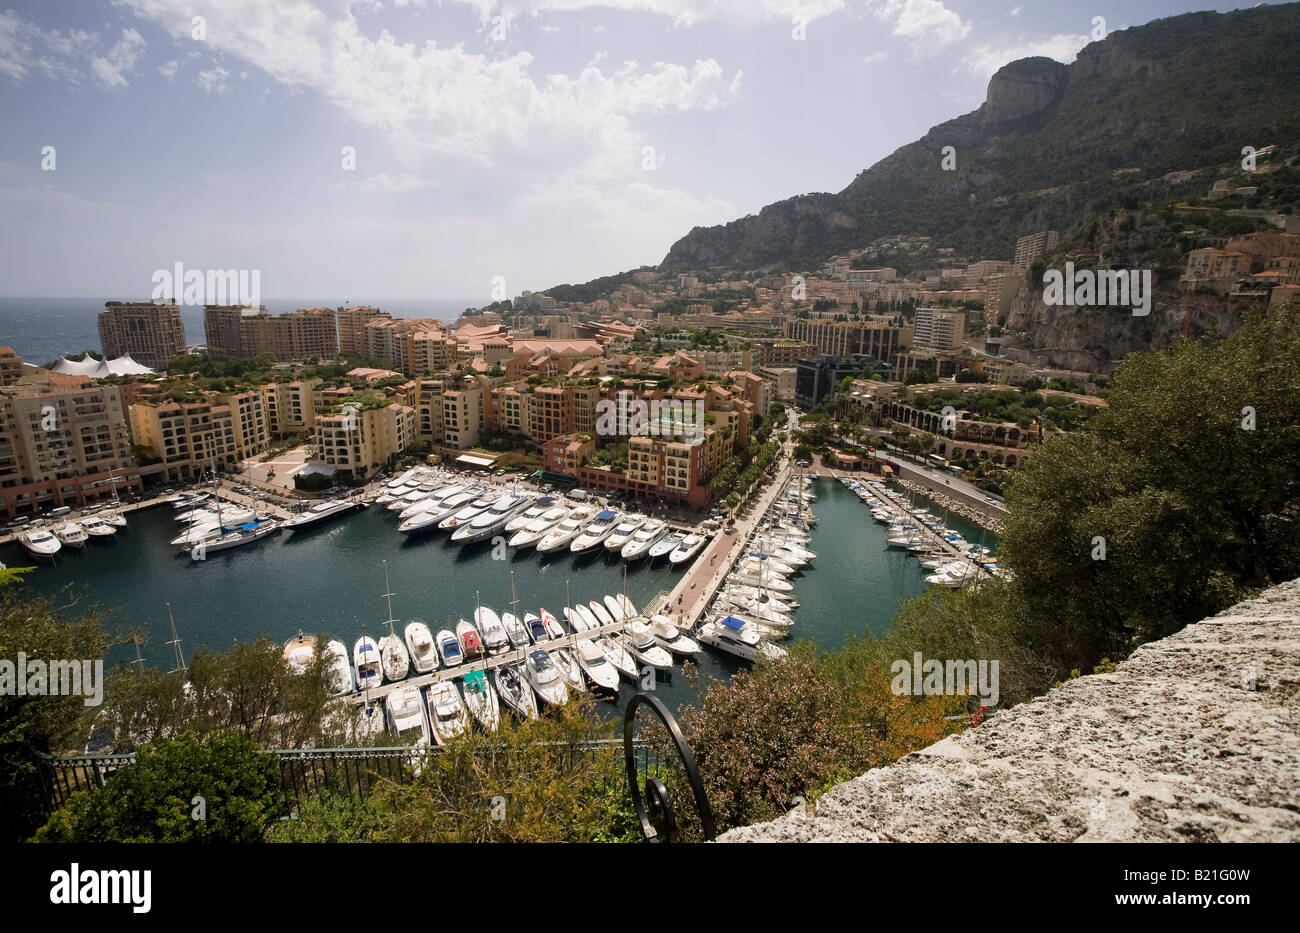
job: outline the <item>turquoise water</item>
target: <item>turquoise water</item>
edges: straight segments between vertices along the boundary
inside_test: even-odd
[[[402,625],[416,617],[435,630],[472,616],[477,599],[500,612],[510,607],[512,570],[521,613],[545,606],[562,619],[567,587],[573,601],[585,601],[623,590],[626,565],[626,593],[638,606],[673,586],[680,574],[663,559],[629,566],[604,552],[578,556],[512,552],[507,560],[493,560],[490,544],[455,546],[443,535],[409,539],[396,532],[394,513],[375,507],[305,533],[279,534],[253,547],[210,555],[206,562],[195,562],[166,543],[180,532],[171,509],[164,506],[130,514],[131,528],[106,544],[90,543],[83,552],[63,550],[56,564],[40,566],[24,584],[46,594],[72,587],[84,597],[72,612],[94,602],[111,611],[110,625],[139,626],[149,633],[142,652],[146,664],[169,669],[172,663],[165,603],[170,602],[187,658],[201,644],[217,651],[267,634],[278,643],[302,630],[333,635],[350,647],[363,630],[377,637],[386,627],[383,560],[387,560],[395,615]],[[893,616],[900,597],[924,591],[923,572],[915,560],[885,548],[884,531],[856,496],[836,481],[816,482],[818,523],[810,546],[820,557],[792,581],[800,604],[791,635],[834,650],[849,632],[882,632]],[[657,682],[657,693],[672,710],[694,701],[699,693],[678,668]],[[746,663],[706,648],[698,664],[702,675],[727,678]],[[0,561],[14,567],[31,563],[17,544],[0,546]],[[133,660],[134,647],[122,644],[110,650],[109,663]],[[621,692],[623,702],[633,693],[626,684]]]

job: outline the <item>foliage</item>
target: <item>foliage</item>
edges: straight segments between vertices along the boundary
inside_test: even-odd
[[[43,696],[0,694],[0,812],[5,839],[15,840],[29,835],[43,820],[41,799],[36,781],[33,753],[57,754],[80,749],[85,744],[96,709],[85,705],[85,696]],[[54,599],[28,592],[19,578],[29,568],[0,571],[0,657],[15,663],[21,650],[29,659],[53,660],[102,659],[111,642],[98,610],[91,609],[75,617],[65,612],[79,601],[69,595],[70,603],[59,607]]]
[[[274,817],[275,795],[281,779],[274,757],[263,753],[250,739],[231,733],[218,733],[202,739],[189,733],[140,747],[135,762],[120,769],[98,791],[79,791],[37,831],[34,841],[87,843],[108,842],[251,842],[260,840],[268,821]]]

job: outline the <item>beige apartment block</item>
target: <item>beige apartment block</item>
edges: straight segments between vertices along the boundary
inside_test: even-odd
[[[300,433],[308,430],[314,425],[315,405],[313,399],[314,389],[323,381],[318,378],[313,379],[269,384],[261,388],[269,435],[277,437]]]
[[[301,309],[286,314],[272,315],[264,308],[232,306],[204,306],[205,334],[209,358],[217,360],[244,358],[270,353],[279,361],[304,360],[336,357],[339,351],[334,310],[324,307]]]
[[[418,442],[416,412],[413,407],[396,403],[377,408],[347,403],[342,412],[315,415],[317,448],[313,463],[337,471],[350,473],[353,477],[365,477],[388,465],[395,458]]]
[[[0,514],[11,516],[69,503],[80,504],[111,495],[113,473],[135,465],[120,389],[87,381],[83,383],[17,383],[0,388]]]
[[[149,456],[164,464],[167,480],[172,481],[200,478],[214,462],[218,470],[236,470],[240,457],[235,418],[229,405],[210,402],[186,403],[167,402],[159,404],[138,402],[130,407],[130,422],[135,443],[147,450]]]
[[[369,306],[353,306],[338,309],[336,313],[339,353],[347,359],[357,359],[366,356],[364,329],[369,321],[376,319],[391,319],[391,315]]]
[[[98,326],[102,351],[107,360],[128,354],[137,362],[159,371],[165,371],[173,357],[186,353],[186,337],[179,306],[173,302],[157,303],[149,301],[131,302],[110,301],[105,304],[105,310],[98,315]]]

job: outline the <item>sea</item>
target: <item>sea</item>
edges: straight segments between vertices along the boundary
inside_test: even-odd
[[[78,357],[86,350],[101,351],[97,320],[98,313],[104,310],[105,298],[17,298],[0,298],[0,345],[11,346],[23,361],[38,365],[52,363],[61,356]],[[482,305],[481,300],[432,298],[428,299],[378,299],[305,298],[265,299],[264,304],[271,313],[276,314],[309,307],[334,307],[354,305],[372,305],[399,318],[432,318],[452,322],[467,308]],[[193,346],[205,342],[202,306],[182,306],[181,313],[188,343]]]
[[[376,637],[386,632],[385,569],[398,625],[420,618],[435,632],[473,614],[479,604],[504,612],[517,599],[518,615],[545,607],[563,620],[563,607],[624,591],[639,606],[673,587],[680,572],[662,558],[630,565],[607,553],[540,555],[529,549],[494,561],[490,544],[459,546],[442,535],[411,539],[397,533],[393,513],[375,506],[314,530],[278,534],[251,547],[212,554],[198,562],[166,543],[180,533],[171,508],[160,506],[129,513],[130,528],[104,543],[91,540],[83,551],[65,549],[54,563],[44,563],[21,584],[56,598],[72,614],[96,604],[106,612],[110,628],[139,628],[148,634],[140,652],[145,664],[168,670],[174,666],[168,623],[169,603],[186,657],[201,645],[216,651],[266,635],[279,644],[299,632],[327,633],[349,646],[364,632]],[[884,632],[902,599],[925,591],[924,572],[914,558],[885,546],[885,533],[856,495],[835,480],[815,480],[817,522],[809,545],[819,557],[791,579],[798,602],[791,639],[810,639],[825,651],[840,647],[847,635]],[[748,663],[706,647],[698,663],[699,678],[692,684],[679,665],[656,681],[656,693],[673,711],[697,702],[710,678],[724,681]],[[15,567],[33,563],[17,544],[0,545],[0,561]],[[125,641],[111,649],[107,663],[131,663],[136,648]],[[981,540],[981,531],[954,517],[949,524],[973,541]],[[618,700],[606,706],[610,716],[618,714],[633,691],[624,683]]]

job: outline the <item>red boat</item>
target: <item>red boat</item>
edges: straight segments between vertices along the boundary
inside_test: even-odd
[[[485,652],[483,643],[477,630],[471,622],[461,619],[456,628],[456,633],[461,645],[466,663],[483,658]]]

